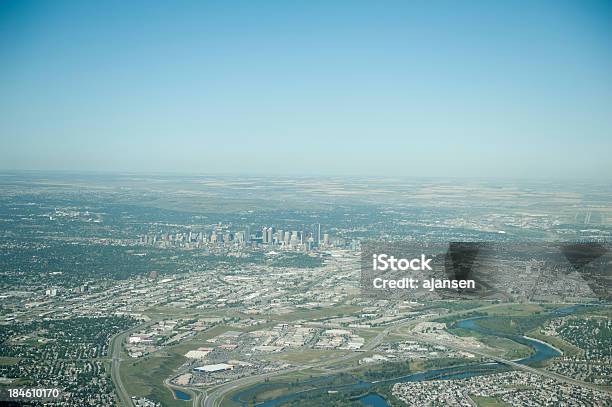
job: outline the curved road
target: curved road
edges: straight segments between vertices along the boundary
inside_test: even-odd
[[[125,407],[132,407],[133,404],[122,382],[120,372],[120,365],[121,361],[120,356],[121,350],[121,346],[125,338],[130,331],[125,331],[117,335],[111,340],[112,357],[111,362],[111,378],[116,388],[121,404]]]
[[[153,323],[154,322],[150,321],[131,328],[116,335],[111,339],[109,347],[111,351],[111,378],[116,387],[117,393],[121,402],[124,407],[132,407],[133,405],[131,398],[126,390],[121,378],[120,369],[122,344],[124,343],[126,337],[137,330],[141,329]]]

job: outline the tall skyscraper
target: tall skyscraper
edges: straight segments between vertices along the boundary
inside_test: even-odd
[[[298,238],[298,231],[292,231],[291,236],[289,243],[291,247],[296,247],[299,241]]]
[[[267,227],[264,226],[262,229],[262,242],[263,244],[267,244],[268,243],[267,238]]]
[[[312,224],[311,229],[311,235],[313,239],[316,246],[320,245],[321,239],[321,234],[320,225],[321,224],[317,223],[316,224]]]

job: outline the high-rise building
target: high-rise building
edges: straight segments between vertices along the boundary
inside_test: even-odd
[[[298,232],[296,231],[292,231],[291,236],[289,243],[291,247],[293,247],[297,246],[299,241],[298,238]]]
[[[262,229],[261,234],[262,232],[262,242],[263,244],[267,244],[267,227],[264,226]]]
[[[317,223],[311,225],[311,236],[313,239],[316,246],[318,246],[321,242],[321,234],[320,225],[321,224]]]

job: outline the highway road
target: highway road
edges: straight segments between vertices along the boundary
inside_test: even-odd
[[[132,401],[123,384],[120,373],[121,353],[121,346],[125,338],[130,331],[128,330],[116,335],[111,341],[111,378],[114,384],[121,403],[125,407],[132,407],[133,405]]]
[[[114,336],[110,341],[109,348],[111,352],[111,378],[114,384],[121,403],[125,407],[132,407],[133,405],[131,398],[124,386],[120,373],[120,365],[122,361],[121,356],[122,345],[125,341],[126,337],[137,330],[141,329],[153,323],[154,322],[147,322],[124,331]]]

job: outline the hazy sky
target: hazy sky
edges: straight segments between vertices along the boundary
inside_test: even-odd
[[[31,169],[194,172],[201,173],[408,175],[427,176],[591,177],[606,178],[612,176],[612,2],[570,1],[449,1],[285,1],[248,1],[241,2],[133,1],[0,1],[0,169]]]

